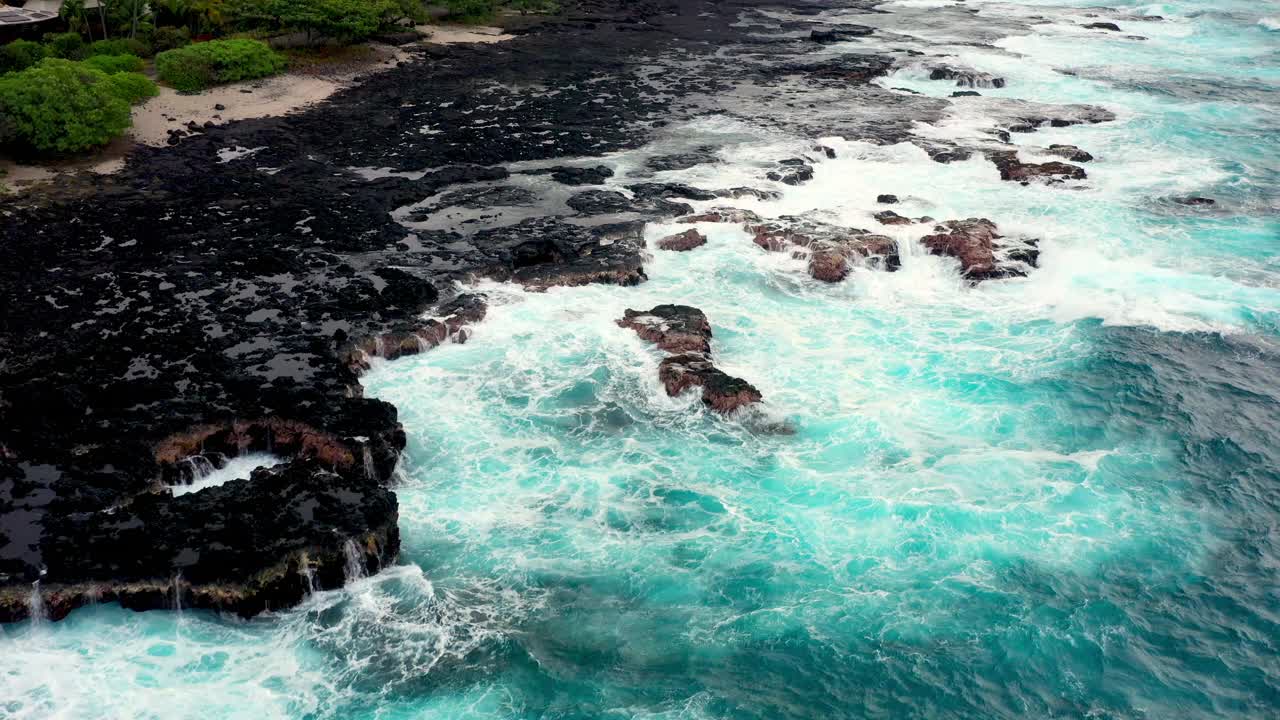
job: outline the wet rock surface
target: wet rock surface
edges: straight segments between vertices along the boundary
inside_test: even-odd
[[[682,252],[691,250],[706,244],[707,238],[696,230],[692,229],[679,233],[670,235],[659,240],[657,243],[658,248],[663,250],[676,251]]]
[[[1094,159],[1093,155],[1074,145],[1062,144],[1053,144],[1048,147],[1048,153],[1054,155],[1058,156],[1073,162],[1089,162]]]
[[[970,68],[950,66],[936,66],[930,68],[929,79],[934,80],[952,80],[956,86],[974,88],[1003,88],[1006,84],[1006,79]]]
[[[921,238],[920,243],[933,254],[953,257],[959,260],[963,275],[974,283],[984,280],[1023,276],[1039,262],[1038,239],[1013,240],[998,234],[996,224],[985,218],[971,218],[963,220],[946,221],[934,227],[934,233]]]
[[[891,238],[861,229],[843,227],[804,218],[785,216],[771,221],[747,226],[755,244],[771,252],[790,251],[800,257],[808,252],[808,272],[812,278],[831,283],[843,281],[849,273],[851,265],[857,263],[876,269],[893,271],[901,267],[897,242]]]
[[[620,327],[632,329],[642,338],[655,344],[659,349],[672,354],[659,363],[659,377],[668,395],[674,397],[693,387],[701,388],[701,398],[704,405],[718,413],[727,414],[744,407],[761,402],[763,396],[754,386],[742,379],[728,375],[715,366],[711,357],[712,328],[704,313],[697,308],[681,305],[659,305],[648,311],[626,310],[623,318],[617,321]]]
[[[1078,166],[1056,161],[1044,163],[1027,163],[1019,160],[1015,150],[989,153],[988,158],[996,165],[1002,180],[1028,184],[1033,181],[1055,184],[1068,180],[1082,180],[1088,178],[1085,170]]]
[[[826,150],[761,166],[761,188],[709,189],[645,181],[652,173],[717,158],[707,147],[680,147],[619,189],[605,156],[642,147],[664,126],[715,113],[808,137],[840,136],[886,144],[911,140],[914,125],[941,119],[949,101],[897,93],[868,84],[899,61],[879,52],[838,53],[809,37],[814,29],[842,32],[815,15],[779,20],[768,0],[564,0],[559,15],[503,18],[515,40],[495,45],[402,45],[411,58],[301,113],[218,125],[171,138],[168,148],[138,148],[118,174],[70,177],[41,195],[12,198],[1,211],[0,317],[0,621],[22,618],[35,581],[53,616],[99,596],[139,608],[184,604],[248,614],[297,602],[307,589],[342,583],[336,560],[354,546],[369,570],[395,561],[398,540],[392,475],[405,442],[393,405],[364,397],[359,379],[374,357],[394,358],[465,340],[485,311],[484,298],[459,291],[459,285],[482,278],[518,283],[532,290],[589,283],[631,285],[645,281],[644,221],[654,218],[762,226],[758,213],[728,206],[693,212],[691,203],[723,198],[777,199],[763,179],[793,186],[810,178]],[[763,241],[809,256],[813,277],[834,281],[856,263],[896,268],[897,244],[888,237],[782,219]],[[760,400],[755,389],[682,349],[662,370],[668,389],[700,384],[708,404],[721,412]],[[191,480],[189,465],[261,450],[283,457],[285,464],[247,480],[174,498],[166,486]],[[1102,122],[1105,110],[1002,104],[1008,124]],[[847,0],[841,9],[873,13],[875,1]],[[934,159],[970,157],[966,148],[941,147]],[[545,183],[560,192],[551,210],[542,189],[526,183]]]

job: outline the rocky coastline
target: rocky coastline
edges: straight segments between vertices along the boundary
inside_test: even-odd
[[[777,197],[770,184],[803,185],[835,152],[825,147],[760,168],[760,187],[696,188],[648,181],[613,187],[600,155],[640,147],[673,122],[712,113],[764,122],[815,137],[838,135],[881,143],[917,142],[939,163],[985,154],[1010,181],[1085,179],[1084,170],[1064,163],[1025,164],[1003,146],[1009,131],[1109,119],[1097,108],[1020,107],[980,145],[956,148],[911,136],[912,122],[938,120],[948,101],[890,91],[868,82],[916,59],[905,53],[832,54],[831,44],[876,37],[875,28],[824,20],[825,8],[874,13],[875,1],[805,2],[813,11],[777,21],[767,0],[570,0],[556,17],[510,17],[503,30],[515,38],[499,45],[405,46],[406,60],[294,116],[251,119],[199,130],[168,147],[142,147],[117,174],[64,178],[41,194],[15,198],[0,214],[0,294],[6,307],[0,325],[0,623],[39,614],[55,620],[93,601],[117,601],[130,608],[200,607],[251,616],[394,563],[400,546],[393,472],[406,442],[393,405],[364,397],[359,378],[375,358],[394,359],[465,339],[485,314],[485,299],[466,288],[478,278],[517,283],[532,291],[597,282],[625,286],[645,281],[646,222],[724,222],[742,225],[762,250],[801,253],[817,281],[845,281],[853,264],[891,272],[899,263],[897,238],[798,218],[771,220],[729,205],[699,210],[689,203]],[[923,242],[931,252],[957,258],[972,281],[1023,274],[1036,264],[1035,242],[1006,245],[990,220],[942,222]],[[670,395],[700,385],[704,403],[723,414],[762,401],[756,388],[713,367],[708,323],[689,332],[698,347],[669,347],[660,375]],[[191,482],[192,467],[268,451],[283,464],[198,493],[173,496],[169,487]],[[796,101],[893,106],[900,120],[812,112],[777,119],[754,99],[761,93],[786,93]],[[706,237],[692,229],[659,242],[662,249],[697,252]],[[713,152],[664,156],[649,172],[707,162]],[[968,87],[1000,87],[950,67],[939,78]],[[537,177],[564,195],[528,193],[518,178]],[[924,223],[889,213],[881,224]],[[436,227],[446,209],[464,219]]]

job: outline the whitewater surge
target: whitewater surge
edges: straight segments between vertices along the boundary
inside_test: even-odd
[[[1277,708],[1276,521],[1280,267],[1276,254],[1277,80],[1269,21],[1249,2],[1120,3],[1104,17],[1126,26],[1121,35],[1085,31],[1094,3],[973,2],[993,23],[1045,16],[1032,30],[976,47],[921,18],[955,2],[902,0],[885,4],[894,15],[849,15],[895,36],[848,44],[850,53],[880,43],[954,53],[948,61],[1008,79],[1006,87],[955,100],[940,122],[915,127],[918,137],[971,143],[1006,98],[1106,106],[1118,120],[1012,135],[1025,161],[1047,161],[1050,143],[1076,144],[1096,157],[1075,187],[1005,183],[983,156],[941,165],[914,143],[885,145],[833,136],[816,140],[836,151],[804,186],[772,185],[780,199],[731,201],[768,218],[795,214],[889,235],[899,242],[903,266],[894,274],[857,267],[842,284],[814,282],[802,257],[762,251],[739,225],[699,223],[708,244],[688,253],[653,251],[646,282],[636,287],[589,286],[534,293],[499,283],[479,283],[491,308],[468,342],[376,366],[363,380],[368,394],[396,404],[409,437],[398,493],[403,564],[369,577],[353,568],[346,589],[315,593],[300,607],[248,622],[197,612],[132,614],[110,605],[83,609],[64,621],[1,628],[0,716],[33,717],[399,718],[1262,717]],[[614,322],[625,311],[671,302],[701,307],[713,324],[716,364],[762,390],[764,418],[715,416],[690,395],[668,398],[657,380],[658,353]],[[768,162],[811,151],[815,141],[723,116],[667,128],[651,147],[598,159],[615,170],[612,187],[638,180],[648,156],[716,145],[719,161],[657,176],[707,189],[757,185]],[[953,259],[929,255],[917,241],[933,226],[880,226],[872,214],[887,209],[912,217],[993,219],[1005,235],[1040,238],[1040,268],[1026,277],[969,285]],[[943,98],[958,88],[907,66],[878,83]],[[691,225],[658,222],[645,229],[649,243]],[[1216,199],[1208,209],[1175,202],[1192,194]],[[796,433],[768,432],[781,420]]]

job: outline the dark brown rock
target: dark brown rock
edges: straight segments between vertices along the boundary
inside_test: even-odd
[[[1094,158],[1091,154],[1074,145],[1058,144],[1051,144],[1048,149],[1049,153],[1064,158],[1073,162],[1091,162]]]
[[[920,243],[933,254],[954,257],[960,261],[962,274],[973,282],[984,280],[1025,275],[1025,269],[1021,265],[1036,266],[1038,259],[1037,240],[1024,241],[1006,253],[1005,262],[1001,262],[997,256],[997,250],[1013,244],[1004,242],[994,223],[984,217],[944,222],[934,228],[934,233],[921,238]]]
[[[687,215],[677,218],[675,222],[684,223],[708,222],[741,224],[750,223],[757,223],[762,220],[757,214],[749,210],[726,207],[717,207],[694,215]]]
[[[910,218],[899,215],[895,212],[886,210],[874,214],[874,218],[883,225],[907,225],[912,224],[915,222]]]
[[[1057,183],[1066,180],[1082,180],[1087,178],[1086,171],[1078,166],[1056,161],[1045,163],[1024,163],[1018,159],[1016,151],[1000,151],[988,153],[988,158],[996,165],[1002,180],[1018,182],[1025,184],[1035,181],[1050,183]]]
[[[662,360],[659,366],[659,378],[669,396],[675,397],[691,387],[701,387],[702,403],[714,411],[724,414],[761,401],[762,394],[745,380],[730,376],[717,368],[711,360],[711,327],[704,313],[697,308],[681,305],[659,305],[648,311],[626,310],[623,318],[617,321],[619,326],[632,329],[643,338],[672,355]]]
[[[671,235],[658,240],[657,245],[661,250],[678,251],[688,251],[706,244],[707,238],[696,230],[692,229],[680,233]]]
[[[710,353],[712,332],[708,319],[702,311],[689,305],[658,305],[649,311],[626,310],[623,318],[617,321],[619,326],[632,329],[644,339],[655,344],[662,350],[673,353],[685,353],[689,352]]]
[[[659,364],[659,377],[668,395],[674,397],[691,387],[700,387],[702,403],[720,414],[728,414],[739,409],[762,401],[762,393],[745,380],[729,375],[718,369],[706,355],[693,353],[678,355],[666,358]]]

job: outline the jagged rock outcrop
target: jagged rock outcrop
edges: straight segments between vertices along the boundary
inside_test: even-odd
[[[1073,162],[1091,162],[1094,158],[1091,154],[1074,145],[1062,144],[1051,144],[1048,148],[1048,153],[1054,155],[1058,156]]]
[[[664,250],[681,252],[691,250],[706,244],[707,238],[696,230],[692,229],[683,232],[667,236],[657,241],[658,248]]]
[[[23,619],[31,609],[31,594],[38,591],[46,617],[57,620],[84,604],[113,601],[133,610],[186,607],[221,610],[245,616],[294,605],[312,591],[342,586],[353,564],[369,573],[394,562],[400,549],[396,497],[380,477],[367,477],[363,464],[348,462],[334,465],[315,457],[256,472],[249,478],[173,498],[165,491],[145,493],[108,513],[60,514],[45,518],[41,540],[46,564],[38,585],[8,584],[0,587],[0,622]]]
[[[687,169],[699,165],[720,162],[717,153],[717,148],[713,146],[701,146],[688,152],[654,156],[647,159],[644,164],[649,169],[657,171],[670,171]]]
[[[693,387],[701,388],[702,403],[717,413],[727,414],[762,401],[762,394],[747,381],[727,374],[717,368],[711,360],[712,329],[704,313],[697,308],[681,305],[659,305],[648,311],[626,310],[623,318],[617,321],[620,327],[632,329],[642,338],[656,345],[660,349],[671,354],[659,363],[659,377],[668,395],[674,397]]]
[[[769,180],[795,186],[800,185],[814,178],[814,168],[803,158],[790,158],[778,161],[779,169],[768,172],[766,176]]]
[[[930,68],[929,79],[934,80],[954,80],[956,86],[975,88],[1003,88],[1006,84],[1006,79],[969,68],[943,65]]]
[[[923,237],[920,242],[932,254],[953,257],[960,261],[962,275],[973,282],[992,279],[1023,276],[1038,263],[1038,239],[1010,240],[999,234],[996,224],[985,218],[969,218],[964,220],[947,221],[934,227],[934,233]]]
[[[999,171],[1002,180],[1028,184],[1033,181],[1043,182],[1049,184],[1059,183],[1065,180],[1082,180],[1088,178],[1085,170],[1078,166],[1056,161],[1045,163],[1026,163],[1019,160],[1016,151],[989,152],[987,156]]]
[[[693,209],[688,204],[671,201],[659,196],[641,196],[629,197],[620,192],[612,190],[586,190],[569,198],[565,204],[582,215],[597,215],[633,213],[656,216],[670,216],[688,213]]]
[[[894,271],[900,267],[900,260],[896,241],[886,236],[874,234],[865,230],[837,226],[806,219],[785,216],[776,220],[747,226],[747,230],[752,233],[755,244],[769,251],[783,251],[789,248],[808,255],[808,273],[816,279],[825,282],[839,282],[847,277],[851,263],[861,263],[879,269]]]
[[[738,208],[726,207],[715,207],[697,214],[687,215],[677,218],[675,222],[684,223],[709,222],[722,223],[745,224],[762,222],[760,216],[752,211]]]
[[[846,41],[874,34],[875,28],[867,26],[852,24],[845,24],[841,25],[811,30],[810,40],[819,43],[832,43]]]
[[[875,213],[873,216],[879,223],[886,225],[910,225],[919,222],[932,222],[931,218],[924,216],[916,220],[900,215],[893,211],[886,210]]]
[[[550,168],[545,171],[553,179],[561,184],[573,186],[586,185],[596,185],[601,184],[614,175],[614,171],[607,166],[600,165],[589,167],[575,167],[561,166]]]

